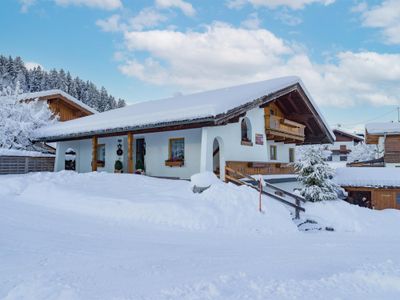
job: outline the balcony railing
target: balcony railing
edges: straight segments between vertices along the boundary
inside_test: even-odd
[[[271,130],[275,132],[273,133],[282,133],[297,137],[304,138],[304,131],[305,127],[304,125],[284,118],[276,116],[271,115],[266,118],[266,131]],[[267,121],[268,119],[269,117],[269,122]]]

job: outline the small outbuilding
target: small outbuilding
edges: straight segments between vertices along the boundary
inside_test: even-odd
[[[347,200],[348,202],[373,209],[400,209],[400,168],[371,167],[366,167],[362,168],[340,168],[336,169],[335,182],[345,189],[348,194]]]

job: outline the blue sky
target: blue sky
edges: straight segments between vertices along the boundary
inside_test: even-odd
[[[187,93],[288,75],[297,75],[301,77],[331,125],[339,123],[350,129],[361,128],[366,121],[384,121],[397,119],[396,107],[400,104],[400,1],[396,0],[225,0],[221,1],[203,0],[153,0],[149,1],[117,0],[2,0],[0,8],[0,53],[4,55],[21,56],[27,63],[42,65],[45,69],[63,68],[80,77],[104,86],[115,96],[124,98],[130,103],[169,96],[179,92]]]

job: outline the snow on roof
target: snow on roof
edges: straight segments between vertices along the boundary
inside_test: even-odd
[[[170,122],[179,122],[189,120],[212,118],[219,114],[225,113],[233,109],[296,84],[300,84],[309,99],[333,138],[334,136],[326,122],[301,81],[299,77],[291,76],[225,88],[209,91],[157,100],[142,102],[124,107],[85,117],[57,124],[41,129],[37,132],[37,138],[50,137],[57,137],[75,134],[105,130],[109,130],[139,126],[145,126]]]
[[[336,174],[334,179],[336,183],[342,186],[365,187],[400,187],[400,168],[378,167],[349,167],[347,168],[337,168],[335,171]]]
[[[30,151],[24,150],[10,149],[0,148],[0,156],[17,156],[40,157],[53,157],[56,155],[52,154],[44,153],[37,151]]]
[[[99,112],[86,104],[67,93],[61,90],[57,89],[53,89],[51,90],[41,91],[39,92],[25,93],[18,95],[17,99],[20,100],[34,99],[55,95],[60,95],[64,97],[70,101],[95,114]]]
[[[336,131],[345,135],[347,135],[353,138],[354,139],[361,141],[364,140],[364,137],[360,136],[355,133],[352,133],[348,131],[341,128],[334,128],[333,131],[334,132]]]
[[[381,122],[377,123],[369,123],[365,125],[366,129],[366,131],[370,134],[386,134],[384,133],[391,134],[400,134],[400,123],[390,122]]]

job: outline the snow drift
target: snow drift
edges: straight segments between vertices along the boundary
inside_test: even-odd
[[[191,183],[186,181],[157,179],[139,175],[96,173],[79,174],[72,172],[64,171],[57,173],[37,173],[24,176],[4,176],[0,188],[0,197],[8,197],[31,204],[44,206],[48,208],[106,219],[111,222],[128,222],[177,227],[190,230],[236,232],[255,232],[272,234],[297,232],[297,228],[292,221],[290,213],[283,205],[271,199],[265,198],[263,205],[265,211],[262,215],[258,211],[258,193],[252,189],[214,181],[210,188],[200,194],[194,194],[191,189]]]

